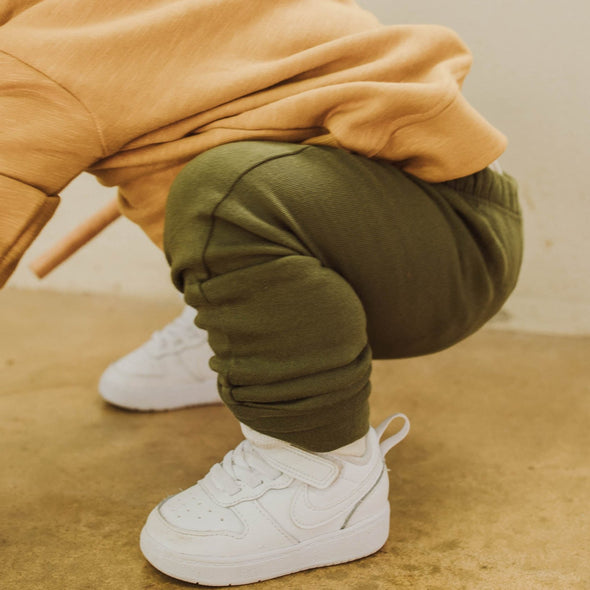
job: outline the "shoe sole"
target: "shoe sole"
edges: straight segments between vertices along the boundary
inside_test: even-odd
[[[176,387],[163,391],[161,387],[155,388],[144,387],[136,391],[132,388],[128,388],[110,380],[102,379],[99,383],[98,389],[101,396],[105,401],[120,408],[136,411],[159,411],[174,410],[194,406],[221,404],[221,400],[217,392],[217,382],[216,378],[188,385],[181,387]]]
[[[288,548],[244,557],[221,558],[214,561],[187,554],[181,554],[171,551],[151,536],[146,527],[141,532],[140,547],[147,560],[158,570],[172,577],[186,582],[212,586],[227,586],[254,583],[314,568],[329,566],[356,560],[371,555],[383,547],[389,535],[389,504],[379,514],[354,525],[298,544]]]

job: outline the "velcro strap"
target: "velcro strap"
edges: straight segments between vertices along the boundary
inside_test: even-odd
[[[290,476],[307,484],[320,489],[324,489],[330,486],[338,476],[339,472],[339,468],[337,464],[323,457],[305,451],[289,445],[271,448],[258,448],[257,450],[265,460],[273,467]]]

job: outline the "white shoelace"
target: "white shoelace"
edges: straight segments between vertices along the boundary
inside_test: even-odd
[[[254,488],[270,479],[275,479],[280,476],[281,472],[269,465],[248,440],[244,440],[234,449],[226,454],[222,462],[213,466],[210,472],[213,484],[219,489],[231,495],[237,494],[243,487],[242,483],[249,488]]]
[[[155,355],[168,351],[184,343],[188,340],[193,341],[199,337],[200,333],[194,325],[193,320],[195,311],[187,307],[181,314],[160,330],[153,333],[150,339],[147,343],[148,351]]]

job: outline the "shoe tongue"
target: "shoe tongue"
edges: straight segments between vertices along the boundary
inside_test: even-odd
[[[188,325],[193,325],[197,314],[196,310],[190,306],[186,305],[181,313],[179,317],[181,317],[183,322]]]
[[[240,425],[245,438],[255,446],[261,448],[275,448],[289,445],[289,443],[283,441],[261,433],[254,430],[242,423]]]

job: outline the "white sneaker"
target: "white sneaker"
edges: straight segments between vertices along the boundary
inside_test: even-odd
[[[341,563],[367,556],[379,550],[386,542],[389,532],[388,476],[384,460],[385,454],[405,437],[409,430],[409,421],[404,414],[396,414],[352,445],[327,453],[311,453],[242,426],[246,439],[194,486],[165,500],[151,512],[141,534],[141,549],[148,561],[162,572],[184,581],[213,586],[248,584],[316,567]],[[404,424],[398,433],[379,444],[379,440],[393,418],[403,418]]]
[[[146,343],[112,364],[104,372],[100,380],[98,388],[101,395],[109,403],[128,409],[148,411],[153,410],[170,410],[188,406],[221,403],[217,390],[217,376],[209,367],[208,362],[213,354],[207,342],[207,333],[194,326],[195,310],[186,306],[181,315],[152,336]]]

